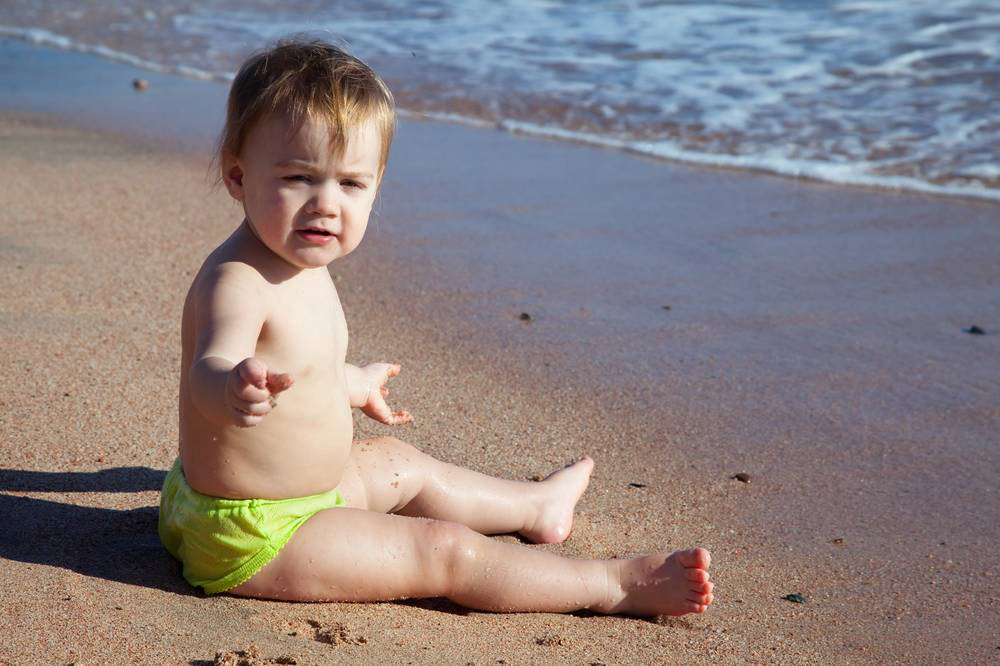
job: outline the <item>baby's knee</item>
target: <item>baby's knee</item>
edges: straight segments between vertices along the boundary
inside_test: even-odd
[[[383,452],[390,453],[405,457],[418,454],[419,450],[412,445],[395,437],[389,436],[382,436],[370,441]]]
[[[471,529],[458,523],[437,520],[428,522],[421,549],[422,568],[435,578],[438,587],[448,588],[474,568],[474,564],[480,559],[480,549],[477,544],[485,538]]]

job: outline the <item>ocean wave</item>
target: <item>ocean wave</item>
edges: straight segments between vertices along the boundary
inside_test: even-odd
[[[15,26],[0,25],[0,37],[14,38],[41,46],[45,46],[97,56],[109,60],[156,72],[174,74],[193,79],[202,80],[231,81],[235,73],[216,73],[188,66],[170,66],[129,53],[116,50],[100,44],[96,45],[84,43],[63,35],[57,34],[38,28],[23,28]]]
[[[618,12],[554,1],[542,12],[536,3],[514,0],[510,3],[440,1],[433,6],[411,6],[394,0],[315,12],[307,22],[294,0],[279,9],[251,0],[238,10],[190,8],[168,3],[117,17],[122,28],[110,38],[81,11],[74,19],[72,37],[43,27],[0,26],[0,35],[195,79],[227,81],[245,53],[280,36],[306,29],[346,46],[376,66],[391,83],[404,112],[416,116],[597,145],[689,164],[750,170],[840,184],[1000,201],[1000,176],[995,153],[1000,124],[993,120],[1000,71],[995,34],[1000,15],[982,11],[976,0],[937,1],[833,2],[831,6],[775,7],[749,3],[711,5],[669,2],[648,3]],[[873,29],[887,38],[872,41]]]

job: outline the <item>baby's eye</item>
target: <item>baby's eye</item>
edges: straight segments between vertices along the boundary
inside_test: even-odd
[[[341,186],[349,188],[362,189],[364,188],[364,184],[358,181],[350,179],[346,179],[341,181]]]
[[[304,174],[294,174],[287,176],[283,177],[283,180],[290,182],[303,182],[308,183],[312,181],[311,176]]]

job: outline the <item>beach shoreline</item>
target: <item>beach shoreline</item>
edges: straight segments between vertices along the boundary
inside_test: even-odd
[[[710,659],[727,662],[990,661],[998,615],[996,436],[1000,420],[1000,241],[995,204],[810,184],[759,175],[683,167],[609,151],[472,128],[403,120],[370,234],[357,254],[332,266],[352,331],[351,361],[401,361],[392,397],[418,419],[412,427],[390,430],[358,422],[359,435],[393,433],[445,459],[511,478],[528,478],[588,453],[598,464],[571,540],[554,551],[581,557],[608,557],[697,544],[713,549],[719,600],[705,616],[654,623],[616,617],[471,614],[444,603],[295,605],[198,596],[186,587],[153,533],[157,484],[174,456],[178,312],[188,281],[203,255],[238,222],[238,211],[207,178],[209,136],[188,143],[111,136],[116,123],[83,129],[30,105],[0,116],[3,229],[1,249],[3,347],[21,391],[4,400],[3,437],[11,454],[0,477],[1,506],[22,522],[4,527],[0,559],[12,626],[27,627],[0,640],[0,663],[75,661],[186,663],[255,643],[267,657],[296,653],[306,662],[344,661],[650,663]],[[328,645],[309,638],[309,621],[343,625],[366,641]],[[115,74],[124,92],[145,104],[125,68]],[[68,53],[75,62],[107,73],[108,64]],[[86,547],[80,553],[57,537],[60,531]],[[798,605],[781,598],[794,592],[809,600]],[[102,109],[81,102],[81,117]],[[985,337],[962,332],[976,323]]]

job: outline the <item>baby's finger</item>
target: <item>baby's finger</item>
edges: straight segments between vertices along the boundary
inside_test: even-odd
[[[251,357],[244,360],[237,367],[238,374],[246,383],[261,389],[266,387],[269,372],[266,364],[262,361],[256,358]]]
[[[260,423],[263,417],[259,416],[253,416],[244,414],[241,412],[234,412],[234,423],[239,427],[247,428],[255,426]]]
[[[230,406],[235,424],[240,427],[251,427],[257,425],[271,409],[270,403],[244,403],[242,404],[231,404]]]
[[[410,423],[413,421],[413,417],[409,412],[404,410],[395,413],[390,416],[391,420],[387,423],[390,425],[400,425]]]
[[[269,399],[262,402],[251,402],[234,400],[231,404],[232,408],[238,412],[250,416],[263,416],[267,414],[273,409],[273,404]]]
[[[387,369],[386,376],[387,379],[395,376],[399,374],[401,370],[401,366],[396,364],[389,364]]]
[[[244,383],[231,386],[230,396],[234,402],[255,403],[262,403],[267,401],[272,393],[265,388],[259,388],[251,384]]]
[[[235,423],[241,427],[251,427],[260,423],[267,415],[271,408],[268,404],[258,404],[252,406],[246,411],[233,407],[232,411]]]
[[[268,372],[267,377],[267,387],[272,395],[279,393],[288,389],[294,384],[294,380],[290,374],[286,373],[278,373]]]

